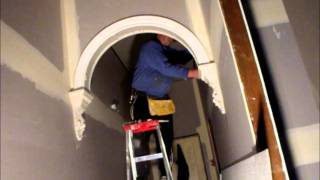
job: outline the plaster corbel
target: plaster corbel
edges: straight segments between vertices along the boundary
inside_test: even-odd
[[[77,140],[80,141],[82,140],[86,125],[85,124],[85,120],[83,116],[82,116],[85,111],[90,103],[91,103],[93,99],[93,95],[88,91],[84,88],[80,88],[80,89],[73,90],[69,92],[69,95],[72,107],[73,113],[73,115],[74,129]]]
[[[225,114],[225,109],[222,91],[220,86],[218,73],[217,66],[215,62],[210,63],[202,64],[198,65],[198,68],[200,72],[201,76],[201,80],[203,81],[210,86],[213,90],[212,95],[212,99],[213,103],[217,106],[222,114]]]

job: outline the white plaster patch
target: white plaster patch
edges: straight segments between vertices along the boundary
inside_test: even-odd
[[[319,145],[320,140],[319,135],[319,127],[320,129],[319,123],[307,126],[297,128],[289,129],[287,132],[289,142],[295,165],[295,166],[299,166],[309,164],[315,163],[320,161],[319,154],[320,150]]]
[[[221,89],[220,90],[219,81],[218,72],[217,68],[216,63],[211,63],[207,64],[199,65],[198,68],[200,71],[201,76],[201,80],[208,84],[213,90],[212,96],[212,100],[214,104],[218,107],[222,114],[225,114],[225,109],[224,102]]]
[[[74,129],[75,135],[77,140],[80,141],[82,140],[85,129],[86,126],[84,117],[82,116],[85,111],[91,102],[92,102],[93,98],[92,94],[89,93],[86,89],[82,88],[83,89],[77,89],[70,92],[69,91],[69,96],[72,107],[73,115]]]
[[[80,57],[80,49],[79,28],[78,19],[76,11],[75,2],[75,0],[60,0],[61,10],[62,33],[63,40],[63,44],[64,66],[64,74],[67,78],[68,76],[70,86],[72,86],[74,78],[74,73],[78,62]]]
[[[34,47],[25,39],[18,33],[12,28],[5,23],[6,22],[1,21],[1,65],[6,65],[12,70],[19,73],[25,78],[35,83],[35,87],[40,91],[54,98],[60,99],[68,103],[67,97],[67,93],[68,89],[62,74],[40,51]]]
[[[252,10],[253,12],[255,22],[257,27],[264,27],[273,25],[277,24],[286,23],[290,22],[288,17],[284,6],[282,0],[250,0],[249,2]]]

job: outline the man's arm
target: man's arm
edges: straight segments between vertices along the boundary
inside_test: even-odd
[[[150,44],[148,45],[142,49],[142,57],[147,65],[165,75],[170,77],[186,79],[187,78],[199,78],[200,76],[198,70],[194,69],[195,70],[190,70],[187,68],[180,65],[174,65],[168,62],[168,58],[162,53],[162,50],[160,46],[154,46]]]
[[[143,49],[142,56],[142,57],[149,66],[154,69],[167,76],[177,78],[181,78],[185,79],[188,77],[188,73],[189,69],[180,65],[174,65],[170,63],[169,64],[167,57],[160,51],[162,50],[157,48],[159,47],[153,46],[151,47],[146,47],[146,49]]]
[[[167,54],[166,54],[170,63],[173,64],[177,64],[184,65],[191,61],[193,58],[193,57],[189,52],[187,49],[179,50],[177,50],[173,48],[168,47],[167,52]]]

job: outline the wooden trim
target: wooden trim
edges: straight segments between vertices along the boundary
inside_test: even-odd
[[[249,34],[247,31],[245,19],[242,14],[238,0],[219,0],[223,17],[225,22],[226,30],[228,34],[232,53],[233,53],[243,86],[246,101],[255,133],[257,136],[259,120],[264,122],[267,141],[270,156],[273,179],[278,180],[286,179],[285,173],[285,169],[283,166],[284,162],[279,149],[281,149],[280,145],[277,141],[276,136],[275,127],[272,123],[272,113],[267,104],[267,96],[263,90],[262,80],[259,75],[258,68],[255,59],[254,49],[251,45]]]

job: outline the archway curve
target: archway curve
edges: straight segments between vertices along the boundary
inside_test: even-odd
[[[101,31],[92,39],[82,53],[78,64],[75,72],[74,81],[72,87],[74,89],[85,88],[90,90],[91,78],[95,67],[100,58],[104,52],[117,42],[127,37],[138,34],[145,33],[159,33],[164,34],[173,38],[178,41],[191,52],[195,60],[198,65],[208,63],[210,62],[209,58],[206,51],[205,51],[204,47],[194,34],[188,29],[182,25],[177,22],[167,18],[156,16],[136,16],[123,19],[112,24]]]
[[[207,83],[213,88],[213,92],[212,96],[214,104],[220,109],[223,114],[225,111],[223,99],[219,81],[216,63],[211,62],[204,47],[196,36],[187,28],[175,21],[164,17],[145,15],[140,16],[136,16],[123,19],[116,22],[108,26],[97,34],[89,43],[82,53],[78,64],[75,71],[74,78],[71,85],[71,91],[69,94],[73,110],[73,114],[75,133],[77,140],[82,140],[85,127],[85,121],[82,115],[85,111],[92,100],[94,96],[90,93],[91,87],[91,78],[96,65],[104,52],[117,42],[127,37],[138,34],[147,33],[160,33],[171,37],[176,40],[189,50],[194,58],[202,75],[201,79]]]

